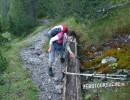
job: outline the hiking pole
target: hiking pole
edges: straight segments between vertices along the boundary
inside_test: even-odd
[[[76,75],[81,76],[93,77],[98,78],[104,78],[118,80],[126,80],[127,78],[126,79],[127,75],[115,75],[116,77],[113,76],[113,73],[111,76],[107,76],[107,74],[90,74],[78,73],[64,72],[64,74],[69,75],[74,75],[78,76]],[[109,73],[108,75],[110,75]],[[122,76],[124,77],[121,77]]]
[[[68,75],[73,75],[86,76],[111,76],[115,77],[113,76],[118,77],[127,77],[127,75],[122,75],[110,74],[91,74],[81,73],[77,73],[67,72],[63,72]]]

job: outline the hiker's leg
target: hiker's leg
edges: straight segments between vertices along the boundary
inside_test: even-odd
[[[60,60],[62,64],[61,65],[61,71],[62,75],[60,81],[63,81],[65,75],[64,74],[64,69],[63,65],[64,67],[63,63],[65,62],[65,51],[63,47],[62,47],[60,51],[60,56],[61,56]]]
[[[49,68],[48,73],[51,77],[52,76],[54,75],[52,71],[52,64],[54,63],[55,59],[55,51],[53,46],[52,45],[52,49],[49,53]]]
[[[52,66],[53,62],[54,64],[55,58],[55,51],[53,46],[52,45],[52,49],[49,53],[49,66]]]
[[[60,53],[61,59],[60,57],[61,63],[64,63],[65,59],[65,51],[63,47],[61,47]]]

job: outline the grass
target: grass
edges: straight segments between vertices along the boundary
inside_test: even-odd
[[[3,74],[3,78],[5,82],[5,84],[4,85],[0,85],[0,94],[1,100],[36,100],[37,98],[37,89],[32,82],[30,78],[30,77],[29,73],[28,75],[25,69],[23,69],[22,60],[21,62],[20,53],[20,49],[21,51],[20,47],[23,45],[19,42],[15,43],[13,41],[13,43],[9,49],[5,48],[2,50],[4,50],[3,53],[9,63],[9,67],[8,65],[6,72]]]
[[[66,24],[69,28],[71,30],[75,30],[79,37],[80,37],[80,41],[84,43],[84,42],[90,44],[98,44],[103,42],[108,39],[112,37],[113,34],[126,34],[130,32],[130,10],[129,5],[127,5],[116,9],[114,9],[108,12],[107,16],[103,18],[101,18],[97,20],[89,19],[86,17],[84,20],[85,23],[77,22],[75,18],[75,17],[70,16],[70,17],[65,18],[59,21],[57,21],[51,25],[49,26],[53,27],[55,25],[62,24],[62,23]],[[113,4],[127,2],[127,0],[112,0],[112,2]]]
[[[31,38],[38,32],[39,32],[45,28],[47,28],[44,26],[38,26],[35,31],[27,36],[27,37],[22,38],[18,38],[14,39],[10,42],[10,45],[2,47],[2,52],[3,54],[6,58],[9,64],[6,71],[4,73],[1,77],[3,79],[4,83],[3,85],[0,85],[0,100],[37,100],[38,98],[37,94],[38,92],[37,87],[33,84],[31,79],[30,78],[30,74],[24,69],[22,61],[20,55],[21,48],[27,46],[29,43]]]
[[[130,9],[128,4],[127,6],[119,7],[121,8],[114,9],[108,12],[108,15],[105,17],[94,21],[94,20],[86,18],[85,20],[84,18],[84,22],[88,22],[86,23],[77,22],[75,18],[73,17],[69,17],[64,19],[57,24],[64,23],[70,28],[68,29],[75,30],[80,37],[81,38],[80,41],[85,41],[86,43],[93,44],[98,44],[103,42],[108,39],[112,37],[112,35],[117,33],[118,34],[126,34],[130,32]],[[122,2],[126,2],[126,0],[121,0],[119,1],[117,0],[117,3]],[[114,2],[114,0],[113,0],[113,4]]]
[[[92,38],[92,41],[95,40],[94,42],[100,43],[101,42],[109,38],[111,38],[112,35],[116,33],[119,34],[126,34],[130,32],[130,10],[129,6],[125,6],[125,7],[120,8],[112,10],[112,11],[108,13],[108,17],[107,15],[106,17],[96,21],[97,22],[95,22],[91,24],[90,23],[90,28],[88,32],[88,35],[91,41]]]
[[[111,0],[111,3],[114,4],[125,3],[129,1],[130,0]]]
[[[27,74],[26,70],[21,66],[23,66],[21,62],[19,51],[20,51],[18,44],[17,46],[12,46],[11,49],[7,50],[6,51],[4,54],[6,56],[8,63],[9,61],[9,66],[8,66],[6,71],[3,75],[3,78],[5,82],[5,84],[0,86],[0,94],[2,93],[1,98],[1,100],[36,100],[37,98],[36,93],[37,95],[37,90],[35,86],[33,84],[30,78],[29,74]]]
[[[113,87],[109,88],[100,88],[93,90],[88,90],[86,93],[86,95],[84,94],[83,100],[94,100],[94,98],[100,98],[96,100],[129,100],[130,96],[129,94],[130,92],[129,90],[130,88],[129,86],[124,86],[126,87],[120,87],[116,88],[118,87],[115,87],[111,88]],[[98,97],[97,95],[98,93]]]
[[[130,92],[129,90],[130,88],[128,85],[127,87],[115,88],[114,89],[110,91],[105,91],[104,89],[104,91],[101,95],[101,99],[99,100],[129,100],[130,96],[129,94]]]
[[[2,79],[3,77],[5,83],[4,85],[0,85],[0,100],[37,100],[37,89],[32,82],[30,78],[30,77],[29,73],[28,75],[25,69],[23,69],[23,65],[21,60],[20,57],[20,52],[21,48],[29,44],[30,41],[36,33],[44,29],[44,28],[51,27],[58,24],[64,23],[68,26],[70,30],[75,30],[80,38],[80,42],[85,41],[84,44],[87,43],[92,43],[96,44],[104,42],[107,39],[112,37],[112,35],[116,33],[125,34],[129,32],[130,32],[130,10],[129,6],[125,6],[117,9],[115,9],[108,13],[108,16],[99,20],[93,21],[89,19],[83,19],[88,22],[86,23],[88,24],[81,23],[76,21],[74,17],[70,17],[66,18],[61,21],[58,21],[48,26],[41,26],[36,27],[35,31],[27,36],[26,37],[18,38],[17,37],[12,41],[11,42],[11,46],[10,46],[3,48],[2,47],[3,53],[6,57],[8,62],[9,62],[9,65],[6,71],[2,76]],[[99,59],[97,59],[97,60],[93,62],[94,64],[100,61],[99,60]],[[113,0],[113,3],[118,3],[118,0]],[[124,2],[124,0],[120,0],[119,2]],[[6,34],[5,37],[8,37],[8,34]],[[89,63],[90,65],[92,64],[90,63]]]

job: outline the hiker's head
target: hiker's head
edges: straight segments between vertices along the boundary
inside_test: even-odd
[[[76,38],[76,34],[75,31],[69,31],[68,34],[68,36],[74,36],[72,37]]]
[[[62,24],[63,28],[62,31],[65,33],[69,32],[68,31],[68,29],[66,25]]]
[[[69,31],[68,34],[68,41],[74,41],[72,40],[76,39],[77,36],[76,35],[75,31]]]

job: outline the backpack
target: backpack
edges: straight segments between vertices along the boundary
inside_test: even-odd
[[[54,37],[57,33],[61,32],[61,29],[60,28],[56,28],[54,29],[49,32],[48,33],[49,38],[50,38]]]

